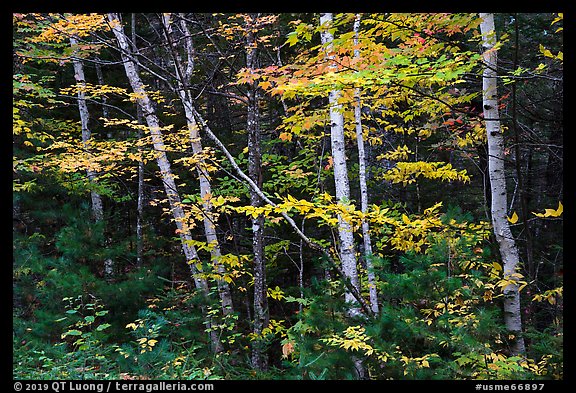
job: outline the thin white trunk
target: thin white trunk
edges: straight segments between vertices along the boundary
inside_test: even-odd
[[[507,220],[507,195],[504,162],[504,140],[500,124],[497,95],[497,52],[494,46],[496,42],[496,34],[494,24],[494,16],[490,13],[480,13],[483,51],[483,59],[485,66],[483,73],[483,113],[486,124],[488,151],[488,166],[492,197],[491,208],[492,221],[494,233],[498,243],[504,267],[504,276],[509,277],[516,281],[511,275],[516,272],[519,261],[519,254]],[[515,355],[524,354],[526,349],[522,335],[522,328],[519,287],[515,282],[504,288],[504,318],[507,329],[517,337],[512,343],[511,352]]]
[[[368,197],[365,149],[361,117],[361,109],[360,88],[355,89],[355,115],[356,133],[358,149],[359,171],[359,178],[361,202],[361,212],[366,214],[368,210]],[[373,253],[372,249],[369,225],[368,220],[362,220],[362,231],[365,259],[369,289],[370,303],[372,310],[376,315],[379,311],[376,283],[372,258]],[[357,46],[359,41],[360,15],[357,13],[354,24],[354,45]],[[354,49],[354,57],[357,58],[360,56],[360,50]]]
[[[133,91],[137,97],[137,102],[141,107],[151,135],[154,148],[157,154],[157,160],[165,190],[170,205],[171,211],[181,239],[183,251],[190,269],[195,286],[205,297],[209,298],[209,288],[207,280],[199,275],[199,270],[195,264],[200,261],[195,247],[191,244],[192,238],[189,228],[185,224],[185,217],[180,196],[177,189],[171,169],[170,163],[167,157],[158,118],[155,112],[152,102],[145,90],[144,86],[132,60],[128,56],[130,49],[119,15],[115,13],[109,13],[108,17],[113,32],[118,42],[125,70]],[[211,329],[212,319],[208,316],[207,321],[214,352],[221,352],[223,348],[216,331]]]
[[[89,141],[91,137],[91,132],[89,128],[89,111],[86,103],[84,90],[83,89],[86,85],[83,63],[77,58],[73,58],[74,76],[76,82],[78,86],[77,100],[81,122],[81,130],[83,145],[86,150],[89,151]],[[91,190],[92,211],[95,221],[100,222],[104,220],[104,215],[102,199],[99,193]],[[106,278],[111,278],[113,274],[114,264],[111,258],[107,258],[104,262],[104,274]],[[78,42],[75,36],[70,36],[69,40],[74,54],[76,53]],[[88,169],[87,174],[90,183],[94,183],[97,176],[94,172]]]
[[[336,196],[338,202],[342,204],[350,204],[350,192],[345,151],[344,122],[342,110],[342,105],[338,102],[341,95],[340,90],[331,90],[329,94],[330,117],[331,127],[331,145]],[[359,289],[355,248],[352,228],[350,224],[339,215],[338,218],[338,231],[340,246],[340,251],[339,251],[343,272],[354,288]],[[333,35],[327,29],[323,29],[321,33],[321,40],[327,52],[326,58],[329,62],[333,57],[330,53],[332,49]],[[331,23],[333,19],[331,13],[322,13],[320,17],[320,24],[322,25]],[[347,290],[345,294],[345,300],[351,304],[355,302],[355,298],[351,292]],[[349,312],[352,316],[360,314],[360,308],[354,305]]]
[[[144,205],[145,201],[144,188],[144,164],[141,159],[138,163],[138,180],[137,203],[136,241],[137,257],[136,262],[138,267],[143,267],[143,257],[144,241],[143,237],[144,219]],[[141,108],[137,105],[137,116],[138,124],[144,124],[144,121]],[[138,139],[142,139],[144,133],[139,128],[138,133]],[[139,153],[143,152],[140,146],[138,148]]]
[[[142,160],[138,160],[138,173],[137,210],[136,235],[136,247],[137,251],[136,258],[136,263],[138,267],[143,267],[143,245],[144,247],[143,237],[144,217],[143,215],[145,199],[144,190],[144,164]],[[136,22],[135,13],[131,13],[131,32],[132,55],[137,55],[138,49],[136,42]],[[136,104],[137,120],[139,125],[144,123],[141,105]],[[143,136],[143,132],[139,127],[137,134],[138,139],[141,140]],[[138,144],[138,153],[141,155],[143,148]],[[138,69],[137,64],[135,66],[137,71]]]
[[[222,256],[214,221],[213,207],[209,199],[212,194],[211,187],[205,161],[202,157],[203,149],[199,133],[199,128],[193,114],[193,100],[188,92],[189,79],[192,75],[193,69],[193,46],[190,34],[184,20],[180,18],[180,26],[185,36],[184,40],[187,56],[186,70],[182,71],[182,61],[176,48],[170,38],[172,33],[171,20],[171,14],[165,13],[162,17],[162,21],[166,29],[167,35],[174,57],[174,65],[178,84],[177,93],[183,105],[192,148],[193,154],[199,158],[196,168],[199,177],[200,193],[204,218],[203,223],[206,240],[211,248],[211,259],[218,274],[223,277],[227,274],[225,267],[221,262]],[[222,278],[217,280],[218,291],[224,315],[232,314],[234,310],[230,288],[227,282]]]

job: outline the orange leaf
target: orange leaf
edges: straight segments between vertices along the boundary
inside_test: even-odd
[[[271,86],[271,82],[267,81],[261,81],[259,84],[260,87],[265,90],[267,89]]]
[[[290,354],[294,352],[294,344],[291,342],[286,342],[282,347],[282,354],[283,352],[282,358],[286,359]]]
[[[292,134],[285,132],[284,132],[280,134],[279,137],[282,141],[291,141],[292,139]]]

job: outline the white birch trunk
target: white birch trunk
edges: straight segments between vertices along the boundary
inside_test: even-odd
[[[344,121],[342,110],[342,106],[338,101],[340,97],[340,91],[336,90],[331,90],[329,94],[330,117],[331,127],[331,145],[336,196],[338,202],[342,204],[346,204],[350,203],[350,193],[345,152]],[[339,215],[338,218],[338,231],[340,246],[339,252],[345,279],[349,279],[353,287],[359,290],[356,255],[352,228],[350,224]],[[333,36],[326,28],[321,33],[321,40],[326,49],[328,62],[332,57],[330,53],[332,48]],[[322,13],[320,16],[320,24],[322,25],[331,23],[333,19],[331,13]],[[355,302],[355,298],[351,292],[347,290],[345,294],[345,301],[351,304]],[[354,305],[349,312],[351,316],[360,315],[360,308]]]
[[[361,116],[361,109],[360,88],[355,89],[355,115],[356,133],[358,149],[359,171],[359,178],[361,202],[361,212],[366,214],[368,210],[368,193],[366,177],[366,166],[365,147],[364,143]],[[365,258],[367,273],[371,309],[376,315],[379,311],[375,274],[372,262],[372,254],[373,254],[368,220],[362,220],[362,232]],[[360,23],[360,14],[357,13],[354,24],[354,45],[357,46],[358,42]],[[356,48],[353,53],[357,59],[360,55],[360,51]]]
[[[182,247],[194,279],[197,288],[204,292],[208,289],[206,281],[197,277],[198,270],[194,264],[199,261],[198,255],[196,249],[189,243],[192,238],[189,229],[185,226],[181,200],[175,183],[170,164],[166,155],[164,142],[158,119],[150,99],[144,88],[141,80],[132,61],[125,54],[130,52],[129,46],[118,16],[114,13],[110,13],[108,16],[112,26],[112,30],[120,46],[125,71],[134,92],[137,96],[137,102],[141,107],[152,137],[153,146],[157,154],[157,160],[165,190],[170,206],[182,243]]]
[[[144,217],[143,215],[145,199],[144,190],[144,164],[142,160],[138,160],[138,174],[137,209],[136,236],[136,247],[137,251],[136,256],[136,264],[139,268],[143,266],[143,245],[144,247],[143,237]],[[131,13],[131,28],[132,32],[131,37],[132,51],[132,55],[137,55],[138,49],[136,42],[136,22],[135,13]],[[137,120],[139,125],[144,124],[141,105],[136,104]],[[143,136],[143,131],[138,127],[137,136],[140,141]],[[138,147],[138,153],[141,154],[143,150],[139,144]],[[138,70],[138,68],[135,64],[136,70]]]
[[[81,122],[81,130],[83,145],[86,150],[89,151],[89,141],[91,137],[91,132],[89,128],[89,111],[87,106],[83,89],[86,85],[83,64],[81,60],[74,58],[73,63],[75,80],[78,86],[77,100]],[[102,222],[104,218],[103,204],[100,194],[91,190],[92,213],[96,222]],[[106,278],[111,278],[113,274],[114,264],[111,258],[107,258],[104,262],[104,274]],[[90,183],[94,183],[97,176],[92,170],[87,169],[87,176]],[[75,55],[78,44],[76,37],[70,36],[69,40]]]
[[[137,102],[141,107],[151,135],[154,148],[157,154],[157,163],[159,167],[166,194],[168,198],[172,214],[177,227],[182,244],[182,248],[191,272],[195,286],[207,299],[209,295],[209,288],[207,280],[199,275],[199,270],[195,264],[200,261],[195,247],[190,244],[192,237],[189,229],[185,223],[185,217],[180,198],[166,153],[158,118],[155,112],[152,102],[145,90],[134,63],[127,55],[131,51],[118,14],[109,12],[108,17],[113,32],[118,42],[125,70],[133,91],[137,97]],[[223,348],[216,331],[211,329],[212,323],[211,317],[207,317],[207,326],[210,331],[210,335],[214,352],[221,352]]]
[[[193,101],[187,88],[189,79],[192,75],[193,69],[193,47],[190,34],[184,20],[180,19],[180,26],[186,36],[184,40],[187,56],[187,66],[185,71],[182,70],[182,63],[176,47],[172,46],[174,58],[174,65],[178,84],[177,93],[183,105],[193,153],[199,158],[196,168],[199,179],[200,191],[202,202],[204,231],[207,243],[210,247],[211,259],[218,274],[223,277],[227,274],[225,267],[221,262],[222,256],[214,221],[213,207],[210,201],[211,187],[205,162],[202,157],[203,149],[199,133],[199,128],[193,114]],[[230,288],[227,282],[222,278],[217,280],[218,291],[224,315],[232,314],[234,310]],[[172,32],[171,21],[171,14],[164,13],[162,19],[169,40]]]
[[[496,36],[493,13],[480,13],[482,20],[480,28],[482,34],[483,56],[485,67],[483,73],[483,111],[486,124],[488,151],[488,168],[492,195],[491,210],[493,228],[498,244],[503,263],[504,276],[508,277],[515,272],[519,262],[519,254],[507,220],[507,195],[504,162],[504,139],[500,125],[497,95],[497,52],[494,46],[496,42]],[[525,347],[524,340],[521,336],[522,328],[519,286],[515,283],[504,288],[504,318],[507,329],[516,336],[511,348],[512,355],[525,354]]]

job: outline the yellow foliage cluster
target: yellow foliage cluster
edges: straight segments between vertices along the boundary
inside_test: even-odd
[[[430,162],[418,161],[416,162],[398,162],[396,166],[388,171],[383,176],[384,179],[393,183],[401,183],[405,186],[409,184],[415,183],[420,176],[425,178],[446,181],[458,181],[469,182],[470,180],[466,170],[460,170],[453,169],[451,164],[442,162]]]
[[[82,82],[83,83],[78,83],[69,87],[63,88],[60,89],[60,94],[65,95],[74,96],[80,92],[84,93],[86,98],[97,97],[107,97],[111,94],[116,94],[122,96],[127,96],[128,94],[125,88],[107,85],[95,85],[90,83]]]
[[[88,37],[90,33],[95,32],[103,28],[108,28],[105,18],[102,14],[91,13],[89,14],[67,14],[63,17],[58,14],[51,14],[45,19],[52,21],[42,33],[30,40],[38,43],[47,42],[61,42],[68,39],[69,36],[74,35],[78,37]]]

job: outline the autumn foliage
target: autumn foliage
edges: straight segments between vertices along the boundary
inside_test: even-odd
[[[509,207],[506,215],[522,259],[518,270],[506,274],[491,222],[486,127],[482,105],[482,55],[479,14],[423,13],[335,14],[330,23],[320,24],[317,14],[68,14],[14,13],[13,18],[13,376],[17,379],[523,379],[563,379],[563,294],[562,71],[563,14],[496,14],[499,98]],[[510,351],[515,338],[503,323],[504,289],[513,284],[519,287],[526,354]],[[334,107],[342,115],[349,198],[336,197],[335,182],[341,161],[331,148]],[[342,228],[352,232],[356,278],[343,271]],[[86,105],[90,138],[81,125],[80,102]],[[360,176],[366,177],[368,205],[361,206]],[[143,84],[139,93],[128,70],[129,61]],[[366,147],[364,162],[359,162],[357,129]],[[102,220],[94,216],[94,195],[102,199]],[[84,67],[85,81],[75,79],[74,65]],[[331,44],[321,44],[324,32],[331,33]],[[366,252],[364,238],[370,235],[372,251]],[[257,300],[257,290],[264,290],[265,302]],[[256,240],[261,241],[263,255],[257,255]],[[370,307],[372,289],[378,308]]]

